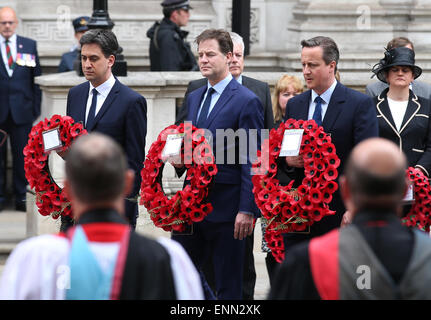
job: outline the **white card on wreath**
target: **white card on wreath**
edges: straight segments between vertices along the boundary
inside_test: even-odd
[[[410,184],[406,193],[405,198],[404,196],[403,202],[407,203],[411,203],[414,202],[414,188],[413,184]]]
[[[162,152],[162,158],[175,157],[176,157],[180,156],[182,143],[183,141],[183,134],[172,134],[167,136],[165,146]]]
[[[44,145],[44,151],[47,152],[52,150],[57,149],[62,147],[62,144],[58,128],[54,128],[54,129],[42,132],[43,141]]]
[[[279,156],[283,157],[288,156],[298,156],[299,154],[303,134],[304,130],[302,129],[290,129],[284,131],[284,135]]]

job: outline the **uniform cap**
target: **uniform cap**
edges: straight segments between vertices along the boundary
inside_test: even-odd
[[[169,9],[184,9],[186,10],[193,9],[190,5],[190,1],[188,0],[164,0],[161,4],[164,8]]]
[[[88,29],[88,25],[90,18],[91,17],[85,16],[80,16],[72,21],[72,22],[75,32],[87,31],[89,28]]]

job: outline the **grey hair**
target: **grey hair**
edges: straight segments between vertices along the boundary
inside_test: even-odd
[[[229,32],[230,35],[233,43],[240,44],[242,47],[242,53],[244,56],[245,47],[243,39],[240,35],[234,32]]]

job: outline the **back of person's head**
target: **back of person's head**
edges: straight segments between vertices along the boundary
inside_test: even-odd
[[[408,38],[404,37],[397,37],[388,42],[387,46],[387,50],[390,50],[394,48],[410,46],[413,51],[414,51],[414,46],[413,44]]]
[[[115,35],[111,30],[103,29],[92,29],[88,31],[81,37],[80,42],[81,47],[86,44],[96,44],[100,46],[101,50],[106,58],[112,55],[116,55],[119,49],[119,45],[117,39]]]
[[[274,120],[277,121],[282,120],[283,117],[281,107],[279,103],[279,94],[288,90],[290,85],[295,92],[296,93],[302,93],[304,90],[304,86],[302,82],[298,77],[290,75],[283,75],[277,82],[274,88],[274,92],[272,98],[272,104],[273,108]]]
[[[230,52],[233,52],[233,42],[229,33],[229,32],[226,31],[222,29],[205,29],[201,34],[197,36],[196,41],[198,47],[200,43],[207,40],[212,40],[212,39],[217,41],[219,45],[219,49],[222,54],[226,55]]]
[[[125,183],[125,173],[128,168],[126,158],[122,149],[113,139],[105,135],[98,133],[91,133],[91,134],[79,137],[72,145],[67,154],[65,165],[66,176],[73,193],[78,200],[87,204],[104,202],[114,200],[121,196],[123,192]]]
[[[396,210],[400,205],[405,194],[407,185],[406,176],[407,161],[405,156],[394,143],[388,140],[380,138],[372,138],[359,143],[353,150],[349,158],[345,171],[345,179],[351,195],[351,199],[358,210]]]
[[[307,40],[302,40],[301,43],[302,48],[306,47],[307,48],[321,47],[323,51],[323,59],[327,65],[334,61],[335,61],[336,65],[334,72],[334,75],[337,71],[337,69],[339,58],[339,50],[337,45],[333,39],[328,37],[322,36],[318,36]]]

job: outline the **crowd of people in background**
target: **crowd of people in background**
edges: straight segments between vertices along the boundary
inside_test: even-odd
[[[277,129],[288,119],[313,120],[329,134],[340,159],[338,188],[329,206],[334,213],[300,232],[282,234],[287,257],[281,264],[275,260],[265,240],[266,224],[262,218],[262,251],[267,253],[265,260],[270,283],[269,299],[430,299],[431,240],[423,233],[403,226],[400,220],[411,208],[402,202],[407,189],[405,168],[414,166],[428,178],[431,171],[431,85],[417,80],[423,71],[416,63],[413,43],[405,37],[397,37],[387,43],[383,57],[369,72],[377,78],[362,93],[343,85],[338,68],[340,53],[336,41],[321,35],[300,42],[303,81],[296,76],[285,74],[276,82],[272,94],[268,83],[245,75],[244,41],[239,34],[219,29],[206,29],[196,38],[198,59],[186,40],[188,33],[180,28],[187,25],[192,7],[188,0],[163,0],[163,18],[148,30],[151,71],[201,71],[203,78],[189,83],[183,103],[176,116],[176,124],[188,121],[217,135],[216,129],[246,129],[248,139],[250,129]],[[63,55],[57,72],[71,71],[79,64],[87,81],[69,90],[67,101],[67,115],[83,123],[90,135],[79,139],[66,154],[66,188],[73,204],[74,218],[62,217],[61,234],[28,239],[18,246],[8,259],[0,284],[0,298],[7,299],[253,299],[256,277],[254,257],[254,222],[261,217],[252,193],[251,158],[244,163],[220,164],[208,198],[214,209],[204,220],[193,224],[193,231],[178,232],[169,239],[150,240],[135,233],[138,210],[137,201],[145,152],[147,125],[145,98],[121,83],[112,73],[118,47],[117,39],[113,31],[88,28],[89,17],[83,16],[72,20],[77,43]],[[25,211],[26,184],[22,152],[33,122],[40,115],[41,93],[33,78],[42,74],[35,41],[15,34],[18,21],[14,9],[6,7],[0,9],[0,128],[9,136],[13,158],[13,190],[16,210]],[[304,158],[299,155],[278,158],[277,178],[281,185],[299,186],[304,176]],[[356,267],[360,264],[371,266],[373,287],[367,291],[357,287]],[[6,202],[5,185],[6,143],[0,149],[0,211]],[[72,271],[69,286],[57,287],[57,268],[67,264]],[[24,278],[18,276],[30,262],[35,266]],[[178,177],[185,173],[186,166],[174,163]],[[236,141],[232,148],[240,149]]]

